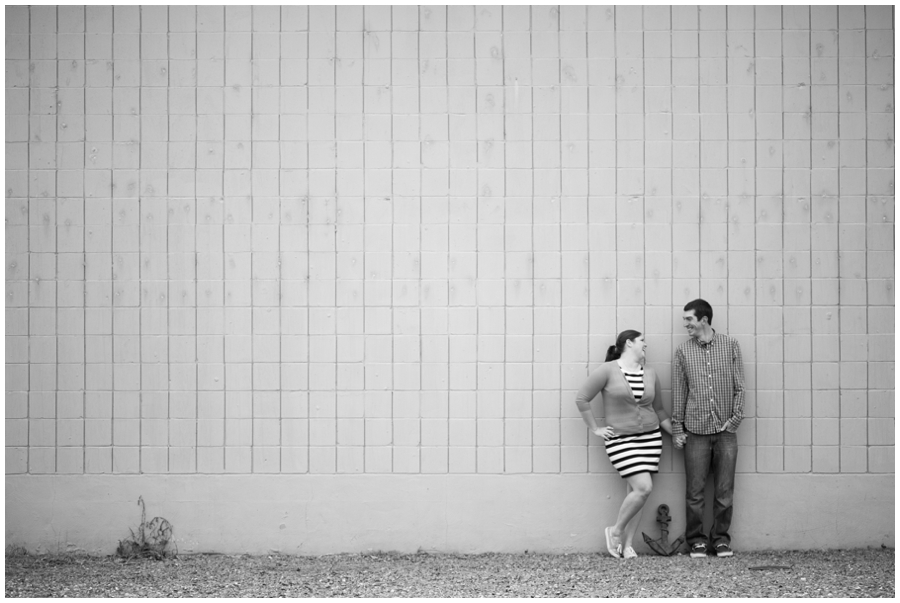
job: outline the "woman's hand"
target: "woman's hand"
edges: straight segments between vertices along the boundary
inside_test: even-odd
[[[616,435],[613,429],[607,426],[608,427],[600,428],[599,427],[593,431],[594,435],[603,438],[605,441]]]

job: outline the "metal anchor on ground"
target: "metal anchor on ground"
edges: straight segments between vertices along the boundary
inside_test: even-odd
[[[670,556],[676,553],[685,540],[683,535],[678,537],[674,542],[670,544],[668,538],[668,527],[671,520],[669,513],[669,506],[662,504],[658,506],[657,515],[657,521],[660,525],[661,537],[656,540],[651,539],[646,533],[642,533],[644,540],[655,553],[664,556]]]

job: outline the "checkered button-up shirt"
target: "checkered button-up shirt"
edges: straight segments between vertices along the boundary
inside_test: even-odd
[[[731,337],[713,332],[713,338],[706,344],[692,338],[680,345],[675,352],[673,371],[673,436],[681,435],[686,430],[698,434],[713,434],[725,429],[730,432],[736,432],[743,417],[744,391],[744,380],[741,351],[738,342]]]

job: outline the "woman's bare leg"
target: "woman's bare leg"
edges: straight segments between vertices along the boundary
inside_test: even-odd
[[[633,540],[642,516],[644,507],[642,506],[626,525],[624,532],[624,539],[623,543],[625,548],[633,547]],[[631,485],[627,483],[626,494],[632,491]]]
[[[642,510],[645,503],[652,489],[652,479],[650,473],[641,473],[626,478],[628,487],[626,496],[620,508],[617,521],[611,530],[611,534],[617,542],[622,542],[627,533],[626,529],[634,518],[638,516],[632,527],[632,536],[639,520],[639,514]]]

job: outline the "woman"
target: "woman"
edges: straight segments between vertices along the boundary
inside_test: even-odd
[[[646,345],[642,333],[632,330],[626,330],[619,334],[615,345],[609,347],[605,363],[592,372],[577,394],[576,404],[592,433],[603,438],[609,459],[626,483],[626,496],[620,508],[616,524],[604,529],[608,552],[615,557],[633,558],[637,556],[632,545],[643,507],[652,489],[651,474],[657,473],[662,446],[660,427],[668,434],[672,434],[671,420],[662,407],[660,380],[652,368],[644,367]],[[591,400],[600,392],[608,425],[599,427],[591,409]]]

